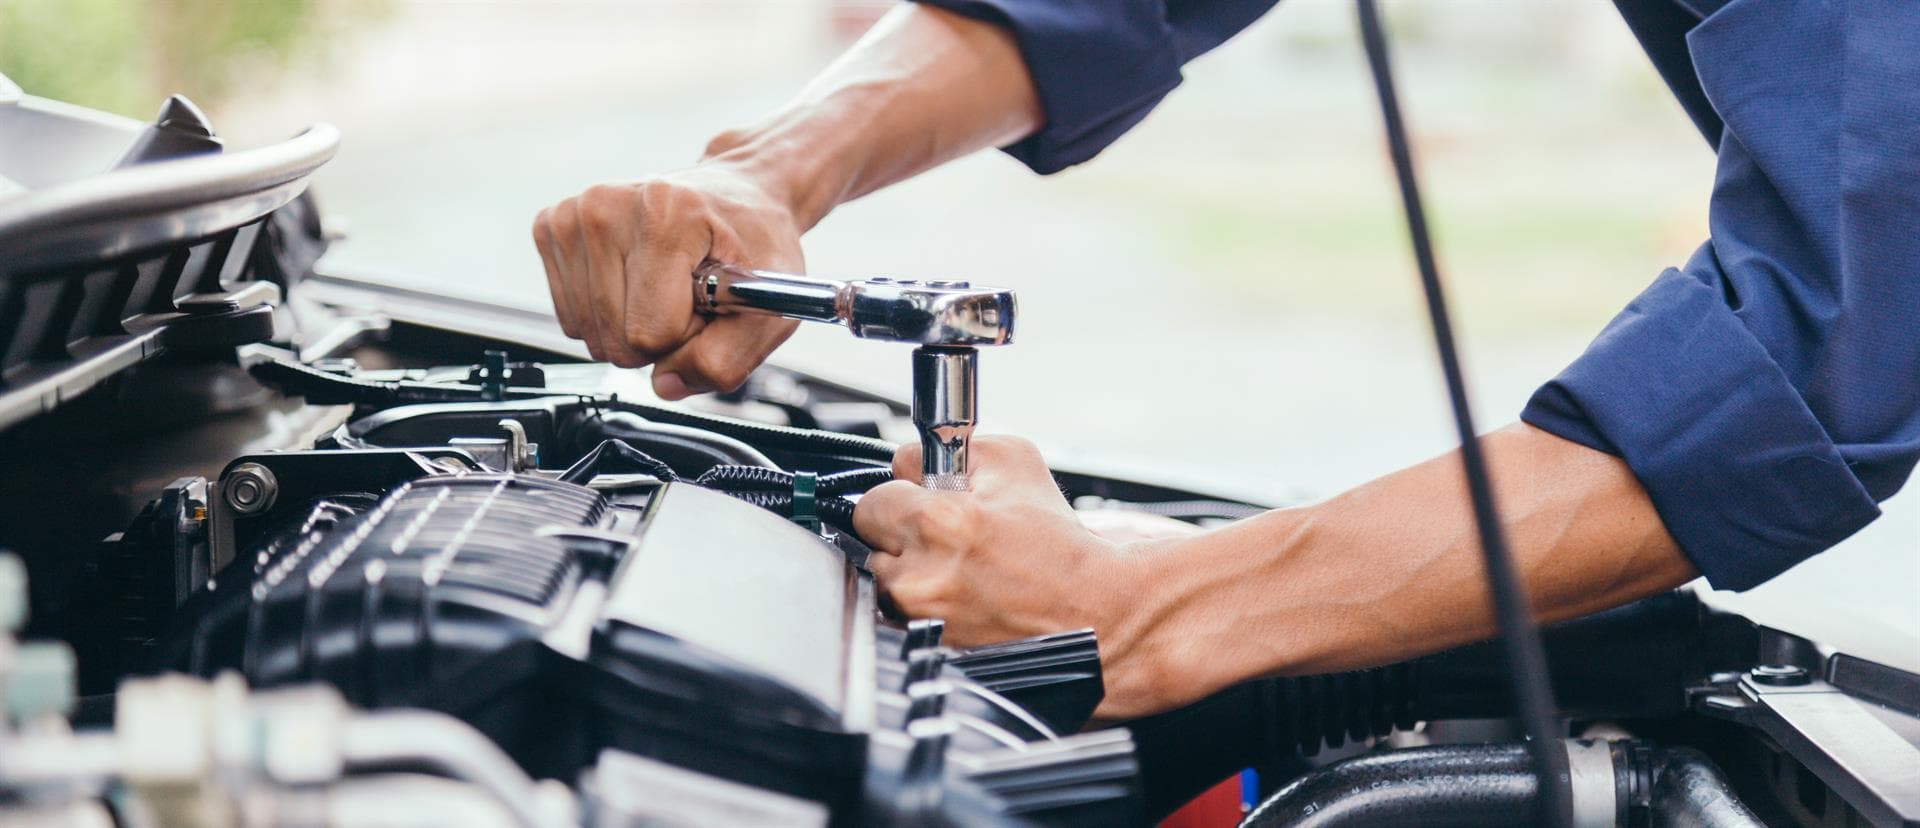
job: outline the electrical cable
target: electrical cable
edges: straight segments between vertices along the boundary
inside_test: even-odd
[[[1572,826],[1571,793],[1561,781],[1567,778],[1567,763],[1542,644],[1511,557],[1495,502],[1489,471],[1474,427],[1462,369],[1419,192],[1410,147],[1395,90],[1385,36],[1374,0],[1356,0],[1361,36],[1380,105],[1389,150],[1403,204],[1410,237],[1461,443],[1461,454],[1497,621],[1509,666],[1512,685],[1539,784],[1540,825]]]

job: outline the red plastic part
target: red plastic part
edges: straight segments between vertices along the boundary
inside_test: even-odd
[[[1158,824],[1161,828],[1232,828],[1243,818],[1241,782],[1237,774],[1220,782],[1186,804]]]

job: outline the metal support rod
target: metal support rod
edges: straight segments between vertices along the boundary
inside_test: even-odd
[[[1540,637],[1499,516],[1491,475],[1473,422],[1464,375],[1419,192],[1408,136],[1397,98],[1385,36],[1374,0],[1356,0],[1361,36],[1379,101],[1390,155],[1398,183],[1423,291],[1461,444],[1460,452],[1497,624],[1507,656],[1520,722],[1530,739],[1529,746],[1542,784],[1537,815],[1539,825],[1572,826],[1571,798],[1559,781],[1568,774],[1567,757],[1557,744],[1565,732],[1557,714]]]

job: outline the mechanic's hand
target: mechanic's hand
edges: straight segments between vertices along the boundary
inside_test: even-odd
[[[879,552],[867,564],[894,605],[910,617],[939,617],[945,620],[944,642],[963,647],[1091,626],[1099,636],[1107,694],[1098,714],[1103,718],[1131,717],[1154,709],[1154,672],[1131,654],[1135,622],[1128,610],[1135,606],[1132,550],[1098,536],[1084,526],[1061,494],[1035,446],[1016,437],[976,437],[971,444],[972,490],[964,493],[921,489],[919,447],[903,446],[892,463],[896,479],[863,495],[853,515],[857,531]]]
[[[679,399],[700,391],[736,389],[754,368],[792,332],[797,322],[764,315],[729,315],[710,320],[693,313],[692,272],[705,259],[795,273],[804,270],[794,210],[747,172],[727,162],[708,160],[689,169],[631,183],[598,185],[540,212],[533,225],[534,240],[542,258],[558,320],[565,335],[584,340],[592,356],[626,368],[654,363],[653,388],[663,399]]]

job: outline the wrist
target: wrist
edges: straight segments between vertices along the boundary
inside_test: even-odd
[[[1181,613],[1184,602],[1172,587],[1181,582],[1178,572],[1190,564],[1193,545],[1201,536],[1136,541],[1119,545],[1110,557],[1111,571],[1100,591],[1107,598],[1097,626],[1107,687],[1107,701],[1102,708],[1102,718],[1128,718],[1169,709],[1183,703],[1195,673],[1189,663],[1192,649],[1183,639]]]
[[[1311,556],[1317,517],[1313,507],[1278,510],[1228,527],[1185,537],[1129,545],[1131,580],[1139,584],[1116,630],[1130,667],[1150,673],[1150,713],[1193,703],[1238,683],[1264,676],[1294,673],[1316,661],[1329,611],[1311,593],[1298,566]]]
[[[803,232],[817,224],[843,199],[856,172],[838,160],[844,155],[831,145],[833,136],[818,129],[805,114],[784,113],[757,127],[724,131],[709,141],[700,163],[721,165],[749,180],[793,215],[797,227]]]

